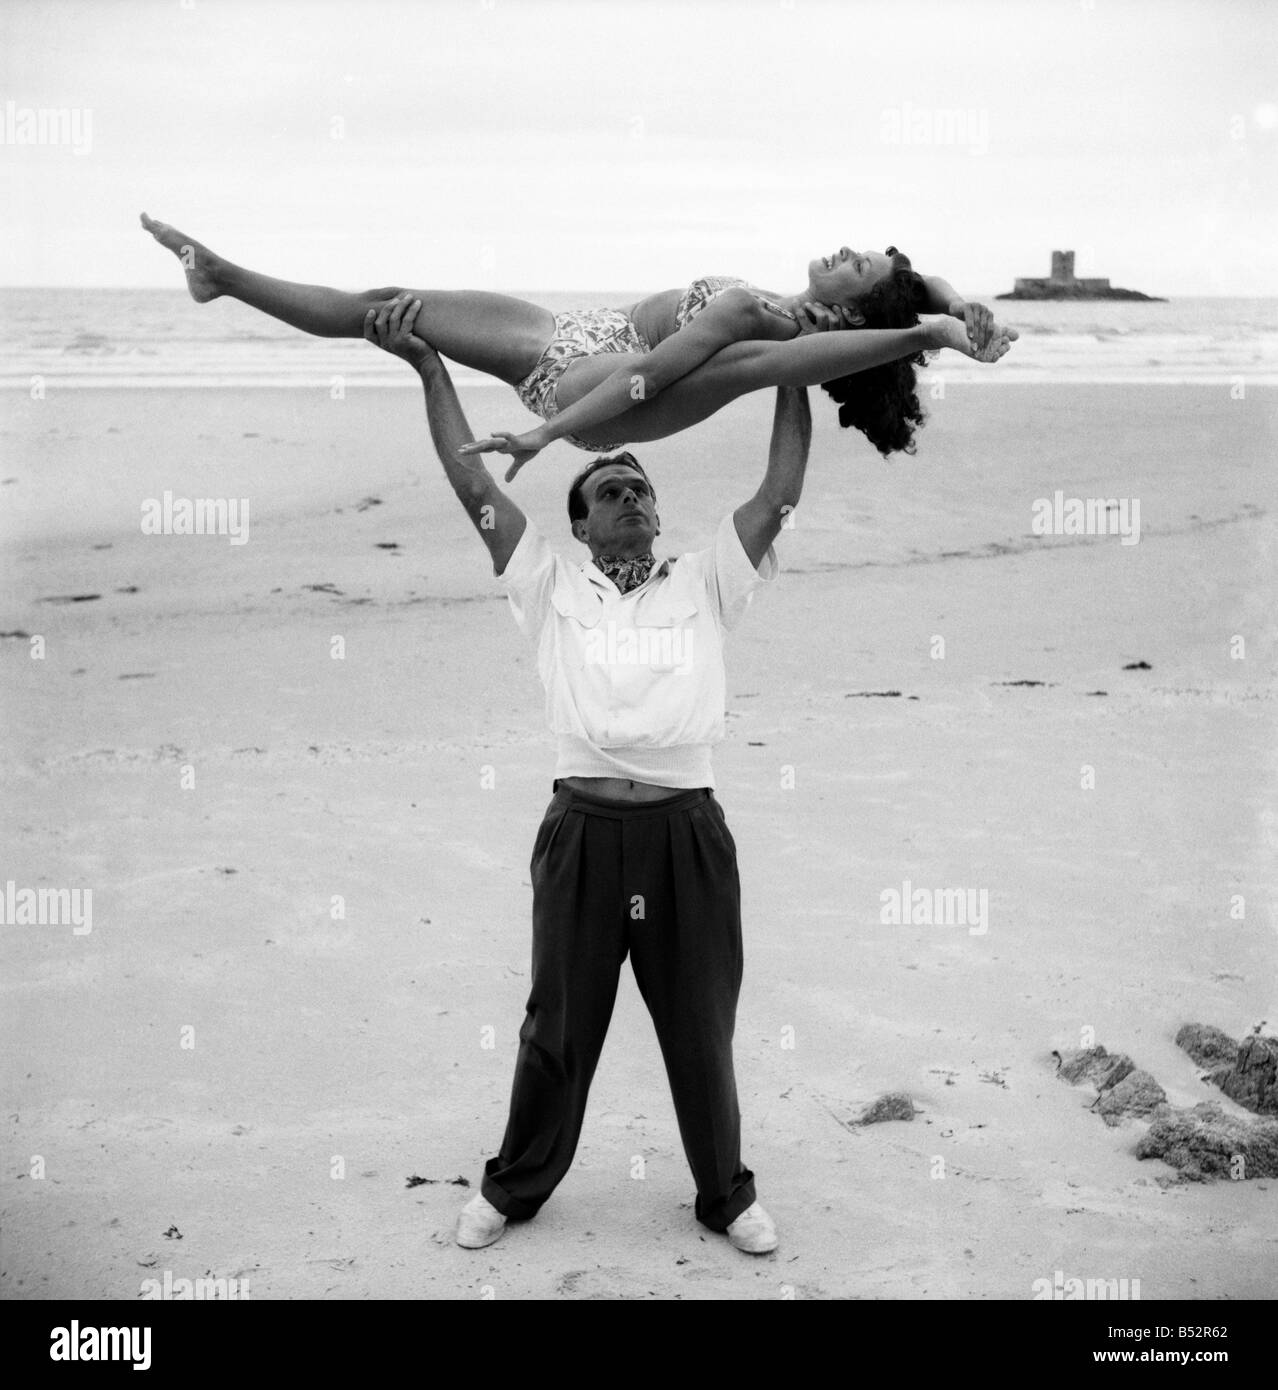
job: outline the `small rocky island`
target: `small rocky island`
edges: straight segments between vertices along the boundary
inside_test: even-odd
[[[1074,251],[1052,251],[1051,274],[1048,278],[1016,278],[1013,291],[995,296],[1000,300],[1130,300],[1152,302],[1168,302],[1164,299],[1132,290],[1112,287],[1108,279],[1096,278],[1077,279],[1074,274]]]

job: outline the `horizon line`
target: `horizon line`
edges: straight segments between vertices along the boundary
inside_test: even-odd
[[[487,292],[525,295],[532,294],[593,293],[605,290],[609,293],[636,293],[642,296],[655,292],[627,288],[569,285],[513,288],[468,285],[464,286],[432,286],[428,288],[452,291],[459,289],[483,290]],[[20,284],[0,283],[0,290],[111,290],[186,293],[183,286],[132,285]],[[1278,292],[1261,294],[1187,292],[1165,297],[1165,302],[1174,302],[1174,298],[1207,298],[1278,299]],[[1130,301],[1099,299],[1023,300],[1009,302],[1078,303],[1138,303],[1151,301]],[[976,292],[975,299],[992,298],[1006,290],[994,293]]]

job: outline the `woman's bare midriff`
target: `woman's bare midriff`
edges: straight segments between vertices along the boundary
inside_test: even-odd
[[[626,306],[625,310],[650,347],[655,347],[675,331],[675,317],[682,294],[677,288],[650,295],[630,306]]]
[[[588,794],[612,799],[642,802],[657,800],[679,794],[685,788],[676,788],[617,778],[567,777],[560,780],[560,785]]]

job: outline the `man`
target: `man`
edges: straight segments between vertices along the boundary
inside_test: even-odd
[[[658,562],[650,550],[660,528],[653,485],[632,455],[597,459],[576,479],[568,497],[573,536],[590,549],[592,560],[577,566],[558,556],[476,457],[457,453],[472,438],[447,372],[432,348],[411,333],[417,306],[403,295],[366,319],[365,337],[413,364],[423,381],[430,431],[449,480],[484,541],[521,629],[537,642],[548,720],[560,743],[554,793],[533,847],[533,971],[504,1140],[458,1221],[457,1243],[475,1249],[497,1240],[509,1219],[531,1219],[567,1172],[576,1149],[590,1086],[611,1016],[622,963],[628,954],[662,1048],[683,1144],[697,1187],[695,1217],[748,1253],[766,1253],[778,1245],[773,1222],[756,1200],[753,1175],[742,1163],[732,1044],[742,967],[740,888],[733,840],[713,791],[710,751],[724,731],[725,685],[721,638],[743,615],[756,588],[779,570],[771,544],[800,495],[812,430],[805,391],[779,389],[767,472],[756,495],[723,519],[711,548]]]

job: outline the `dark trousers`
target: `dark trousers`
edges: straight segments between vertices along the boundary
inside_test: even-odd
[[[690,791],[649,803],[619,802],[583,794],[558,784],[537,836],[530,865],[534,893],[531,990],[520,1038],[508,1123],[499,1155],[486,1164],[480,1191],[508,1219],[532,1218],[567,1172],[578,1142],[590,1087],[611,1017],[622,964],[629,952],[638,988],[651,1014],[664,1059],[684,1148],[695,1180],[697,1220],[720,1232],[755,1200],[753,1175],[740,1160],[740,1121],[732,1058],[732,1042],[743,964],[736,849],[721,808],[709,788]]]

